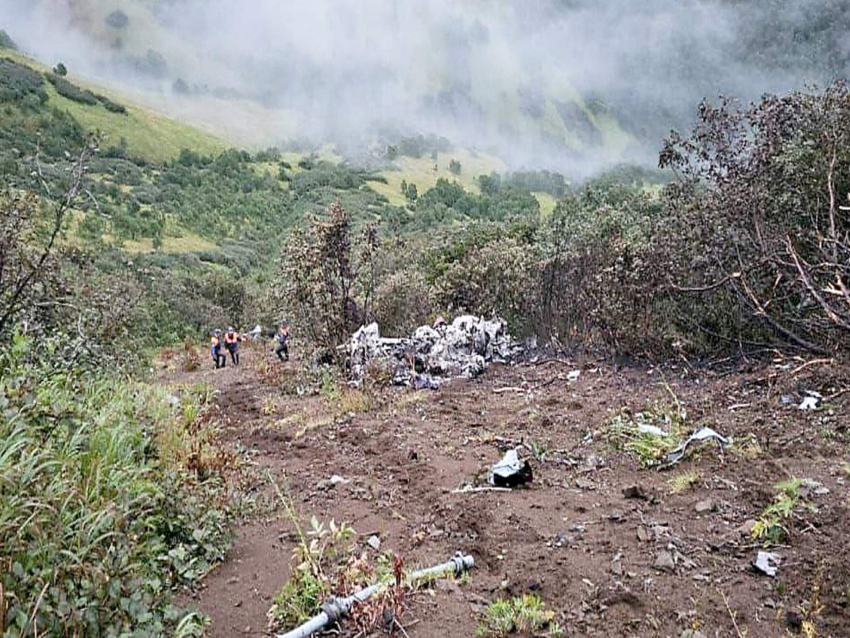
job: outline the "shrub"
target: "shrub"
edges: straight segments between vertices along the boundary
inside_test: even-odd
[[[105,19],[106,24],[111,27],[117,29],[124,29],[129,23],[129,19],[125,12],[120,10],[115,10],[108,15]]]
[[[428,323],[434,311],[431,290],[421,273],[411,267],[391,273],[382,279],[375,292],[374,313],[383,333],[387,335],[408,335],[418,326]]]
[[[93,92],[78,87],[62,77],[53,73],[45,75],[49,82],[54,85],[57,93],[66,98],[83,104],[94,105],[98,104],[98,98]]]
[[[11,50],[16,51],[18,50],[18,46],[5,30],[0,29],[0,48],[3,48]]]
[[[8,569],[0,572],[6,608],[0,631],[23,636],[31,631],[48,635],[139,632],[162,636],[180,617],[170,602],[171,592],[179,585],[194,582],[223,557],[228,541],[229,496],[221,473],[201,482],[187,472],[188,467],[166,463],[160,453],[168,441],[175,452],[189,441],[168,435],[169,429],[178,426],[163,391],[110,378],[33,362],[33,344],[18,336],[0,356],[0,398],[7,416],[0,424],[0,541]],[[182,406],[197,415],[203,407],[187,395]],[[190,458],[188,454],[174,454],[173,459]]]
[[[784,96],[765,96],[760,103],[744,109],[727,100],[716,106],[702,104],[694,133],[689,139],[675,133],[666,141],[660,164],[680,172],[686,180],[667,189],[673,212],[668,234],[671,267],[679,288],[712,304],[716,297],[732,299],[726,315],[746,317],[744,329],[721,335],[731,341],[770,341],[815,352],[834,353],[850,345],[850,290],[847,286],[846,266],[850,253],[846,240],[850,224],[839,204],[850,192],[850,87],[838,82],[821,92],[794,93]]]
[[[0,101],[7,102],[24,102],[28,96],[36,96],[36,105],[45,103],[48,98],[41,75],[27,66],[19,64],[8,58],[0,58]]]

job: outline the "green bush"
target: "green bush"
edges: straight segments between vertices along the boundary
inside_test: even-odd
[[[50,73],[45,75],[48,80],[55,88],[60,95],[69,99],[83,104],[94,105],[98,104],[98,98],[93,92],[79,87],[62,77],[53,73]]]
[[[220,473],[200,481],[179,462],[188,457],[188,441],[180,434],[186,423],[176,418],[161,389],[53,366],[38,353],[54,347],[49,339],[37,346],[17,335],[0,356],[0,399],[5,415],[0,425],[0,544],[3,548],[4,568],[0,572],[7,609],[0,632],[7,636],[42,635],[166,635],[181,614],[170,602],[171,592],[179,585],[194,582],[223,556],[228,543],[229,495]],[[189,395],[184,398],[183,414],[200,414],[204,407]]]
[[[36,107],[46,102],[48,98],[41,75],[24,65],[19,64],[8,58],[0,58],[0,102],[24,102],[27,97],[34,96]]]
[[[0,48],[3,48],[15,51],[18,50],[18,46],[5,30],[0,29]]]

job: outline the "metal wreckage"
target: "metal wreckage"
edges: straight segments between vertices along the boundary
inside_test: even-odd
[[[343,347],[347,350],[350,375],[354,384],[361,383],[369,365],[375,362],[391,371],[393,384],[411,386],[420,389],[435,389],[451,378],[471,378],[483,373],[491,362],[508,363],[527,350],[528,344],[517,341],[508,333],[506,321],[499,318],[488,320],[470,315],[456,317],[450,324],[438,319],[434,326],[419,326],[409,338],[387,338],[381,336],[378,324],[373,322],[358,329]]]

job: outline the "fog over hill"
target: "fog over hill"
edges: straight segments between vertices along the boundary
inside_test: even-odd
[[[464,0],[319,0],[308,2],[261,0],[0,0],[0,24],[25,50],[48,64],[63,60],[73,72],[116,85],[173,114],[217,126],[248,144],[265,145],[296,139],[332,143],[349,152],[379,149],[398,136],[422,132],[446,136],[456,143],[495,152],[511,166],[546,166],[577,175],[626,158],[651,161],[666,130],[687,125],[699,101],[723,93],[751,99],[766,91],[782,91],[845,76],[850,45],[850,2],[843,0],[643,0]]]

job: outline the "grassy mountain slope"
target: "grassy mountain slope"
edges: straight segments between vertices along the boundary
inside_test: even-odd
[[[203,154],[215,154],[227,148],[228,144],[215,135],[144,108],[137,107],[127,103],[124,97],[100,86],[92,84],[72,74],[67,78],[76,85],[103,95],[127,108],[125,114],[111,112],[100,105],[91,105],[74,101],[58,94],[54,86],[48,83],[45,87],[51,105],[66,111],[88,130],[100,131],[105,137],[106,145],[118,145],[122,139],[126,140],[128,152],[134,156],[153,161],[163,161],[175,158],[182,149],[190,149]],[[15,51],[0,48],[0,57],[5,57],[43,73],[50,72],[48,68],[36,61]]]

